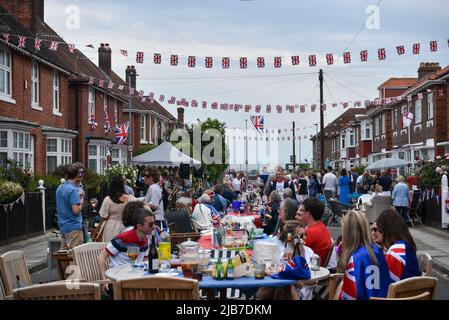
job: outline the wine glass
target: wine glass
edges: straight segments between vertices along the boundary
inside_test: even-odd
[[[320,257],[318,256],[312,256],[310,259],[311,266],[311,270],[314,271],[314,275],[316,275],[316,271],[319,271],[320,269]]]
[[[127,248],[127,254],[129,258],[131,261],[131,272],[134,272],[135,264],[136,259],[138,258],[140,251],[139,247],[133,246],[131,246]]]

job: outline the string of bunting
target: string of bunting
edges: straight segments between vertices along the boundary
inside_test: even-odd
[[[2,33],[2,40],[8,43],[15,40],[19,48],[25,48],[27,44],[26,40],[31,38],[35,51],[40,51],[42,46],[46,45],[50,51],[57,52],[61,44],[67,46],[70,52],[74,53],[76,45],[52,40],[47,40],[36,37],[37,38],[28,37],[6,33]],[[247,57],[240,57],[235,59],[230,57],[216,57],[206,56],[204,59],[204,68],[209,69],[219,66],[223,69],[229,69],[234,66],[243,69],[247,69],[250,59]],[[297,55],[293,55],[287,58],[288,62],[280,56],[273,57],[272,63],[275,69],[280,69],[284,65],[290,62],[292,66],[308,65],[313,67],[318,65],[319,55],[315,54],[311,54],[304,58]],[[196,56],[182,56],[175,54],[169,54],[167,60],[171,66],[178,66],[181,57],[187,63],[188,68],[196,68],[200,63],[200,59]],[[356,54],[349,52],[343,52],[343,64],[350,64],[357,58],[362,62],[368,62],[371,56],[367,50],[363,50]],[[264,57],[256,57],[255,62],[258,69],[264,69],[271,59]],[[386,60],[390,55],[385,48],[378,48],[376,54],[378,60]],[[413,55],[419,55],[422,51],[422,43],[415,43],[409,49]],[[152,53],[153,64],[157,65],[161,65],[163,61],[161,53]],[[399,56],[405,55],[407,51],[405,45],[400,44],[395,47],[396,55]],[[145,61],[145,51],[136,51],[136,63],[143,64]],[[429,52],[437,52],[439,47],[438,40],[429,41]],[[325,58],[327,65],[334,65],[335,61],[335,57],[334,53],[326,53]],[[123,57],[130,57],[129,51],[125,49],[118,50]],[[89,44],[85,46],[94,49],[94,44]],[[449,48],[449,39],[447,39],[447,44]]]
[[[16,200],[9,204],[2,204],[0,205],[6,213],[7,211],[8,213],[8,208],[10,212],[11,211],[13,207],[16,203],[22,202],[22,204],[25,204],[25,193],[21,193],[23,194]]]

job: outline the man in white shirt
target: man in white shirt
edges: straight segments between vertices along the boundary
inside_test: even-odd
[[[149,186],[144,202],[149,205],[155,215],[156,219],[156,224],[164,228],[166,227],[165,222],[164,211],[164,207],[162,199],[162,189],[160,185],[159,186],[160,180],[160,172],[155,168],[147,167],[149,168],[145,168],[144,173],[145,183]]]
[[[324,187],[324,190],[330,190],[332,193],[332,198],[335,198],[337,192],[338,180],[335,174],[333,173],[332,168],[332,167],[328,167],[327,170],[328,172],[324,175],[322,183]]]

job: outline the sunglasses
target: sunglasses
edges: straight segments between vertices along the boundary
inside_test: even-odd
[[[374,228],[371,228],[371,232],[377,232],[382,233],[382,231],[376,227],[372,227]]]
[[[143,177],[148,179],[152,177],[149,175],[144,175]]]

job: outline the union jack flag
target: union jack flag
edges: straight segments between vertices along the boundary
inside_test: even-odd
[[[309,66],[316,66],[316,55],[309,55]]]
[[[175,104],[176,102],[176,97],[171,97],[169,101],[168,99],[168,103],[171,104]]]
[[[94,77],[89,77],[89,83],[87,84],[92,85],[94,84]]]
[[[370,100],[365,100],[365,103],[364,103],[366,107],[370,106],[371,102]]]
[[[165,96],[164,95],[160,95],[159,100],[160,102],[164,102],[165,98]]]
[[[347,108],[349,104],[347,103],[349,102],[343,102],[342,104],[344,108]]]
[[[211,105],[212,109],[217,109],[218,107],[218,103],[217,102],[213,102]]]
[[[431,41],[430,44],[430,51],[432,52],[436,52],[438,48],[438,44],[437,41]]]
[[[205,67],[208,68],[212,68],[213,66],[213,58],[211,57],[206,57],[205,60]]]
[[[119,90],[123,90],[124,88],[124,86],[123,85],[119,85],[118,88]]]
[[[255,111],[256,113],[260,113],[261,111],[261,105],[256,105],[255,107]]]
[[[188,67],[193,68],[195,67],[196,63],[196,57],[194,56],[189,56],[188,59]]]
[[[127,138],[129,130],[129,121],[128,121],[123,124],[119,126],[116,126],[115,130],[115,135],[116,143],[119,144],[124,144]]]
[[[55,41],[51,41],[51,43],[49,49],[52,51],[56,51],[58,50],[59,42]]]
[[[207,108],[207,101],[202,101],[202,108]]]
[[[385,257],[389,271],[391,279],[395,282],[401,280],[403,274],[405,269],[406,261],[406,248],[404,243],[396,243],[389,248],[387,253]]]
[[[108,85],[108,89],[113,89],[114,85],[113,82],[110,81]]]
[[[228,69],[230,66],[230,58],[228,57],[223,57],[222,60],[222,68],[224,69]]]
[[[338,106],[338,104],[336,103],[332,103],[332,107],[334,108]]]
[[[380,48],[382,49],[378,49],[378,59],[381,60],[385,60],[386,58],[386,52],[384,48]]]
[[[135,90],[135,88],[129,88],[129,94],[132,95],[134,94]]]
[[[264,68],[265,66],[265,61],[264,57],[258,57],[257,60],[257,64],[258,68]]]
[[[95,113],[93,112],[92,112],[89,117],[88,122],[89,125],[91,130],[95,130],[97,128],[98,124],[96,121]]]
[[[358,107],[356,106],[361,107],[361,101],[355,101],[354,103],[354,107]]]
[[[142,63],[144,62],[144,52],[137,52],[136,58],[136,62],[141,64]]]
[[[403,45],[399,46],[396,47],[397,51],[397,54],[400,55],[406,54],[405,53],[405,49]]]
[[[240,60],[240,68],[242,69],[246,69],[247,67],[247,58],[245,57],[241,57]]]
[[[124,57],[128,57],[128,51],[126,50],[120,50],[121,55],[126,56]]]
[[[277,68],[281,68],[282,62],[282,58],[280,57],[275,57],[274,60],[274,67]]]
[[[99,87],[104,87],[104,80],[99,80]]]
[[[311,106],[311,112],[315,112],[316,110],[316,105],[314,104],[312,105]]]
[[[161,54],[157,53],[155,53],[154,56],[154,64],[161,64]]]
[[[333,65],[334,61],[333,55],[331,52],[330,54],[326,54],[326,58],[328,66],[329,65]]]
[[[110,133],[112,132],[111,125],[109,120],[107,107],[105,105],[104,110],[104,129],[106,134]]]
[[[417,43],[413,45],[413,53],[414,55],[419,54],[420,54],[420,43]]]
[[[178,55],[171,55],[171,65],[173,66],[177,66],[178,64]]]
[[[282,113],[282,106],[281,105],[277,105],[276,108],[278,113]]]
[[[41,49],[42,39],[36,38],[34,44],[34,48],[39,51]]]
[[[305,105],[301,105],[300,108],[300,112],[303,113],[305,112]]]
[[[198,102],[196,100],[192,100],[191,105],[191,106],[196,108],[197,106],[198,108]]]
[[[9,42],[10,38],[10,34],[6,33],[3,33],[3,37],[4,41]]]
[[[299,57],[300,56],[292,56],[292,65],[299,65],[300,62]]]
[[[75,48],[75,44],[69,44],[68,46],[70,53],[72,53],[73,55]]]
[[[18,44],[19,48],[25,48],[26,37],[22,36],[19,36],[19,42]]]
[[[266,107],[266,111],[267,113],[271,113],[271,105],[267,105]]]
[[[361,50],[361,60],[362,62],[366,62],[368,59],[368,52],[367,50],[363,50],[362,52]]]
[[[351,56],[350,52],[345,52],[343,56],[344,62],[344,64],[350,64],[351,62]]]
[[[326,111],[327,107],[327,104],[324,103],[320,106],[322,106],[322,110],[325,111]]]
[[[340,293],[339,300],[356,300],[357,298],[356,281],[355,276],[354,261],[352,255],[351,257],[346,268],[343,281],[343,285],[342,289]]]

